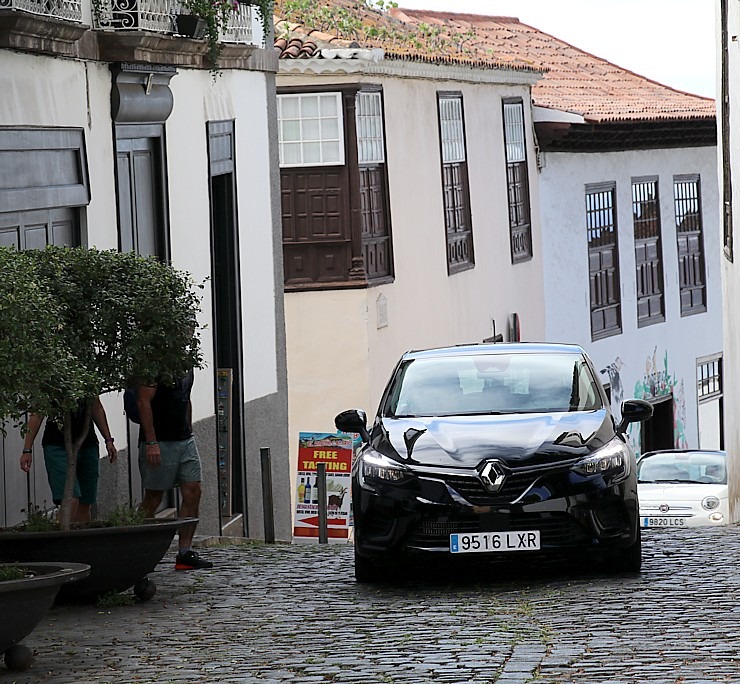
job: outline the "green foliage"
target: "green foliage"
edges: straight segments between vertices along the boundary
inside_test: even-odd
[[[97,596],[96,607],[100,609],[107,609],[115,607],[135,605],[136,601],[135,597],[129,593],[119,593],[113,591]]]
[[[169,381],[202,364],[196,319],[199,303],[191,277],[152,257],[113,251],[49,246],[43,250],[18,251],[0,247],[0,377],[0,414],[19,426],[29,413],[38,413],[65,426],[68,435],[72,412],[80,402],[85,402],[89,412],[93,396],[124,389],[134,382]],[[67,445],[68,468],[65,496],[59,518],[60,528],[69,530],[70,504],[78,444]]]
[[[135,507],[128,504],[122,504],[107,514],[104,519],[104,524],[114,527],[143,524],[146,520],[145,513],[139,507]]]
[[[24,569],[16,566],[10,566],[0,565],[0,581],[8,581],[22,579],[26,574]]]
[[[26,514],[26,519],[22,525],[23,532],[47,532],[58,528],[52,517],[39,507],[29,502],[28,508],[23,510]]]
[[[26,412],[36,412],[61,422],[66,411],[74,410],[79,401],[127,387],[134,378],[149,381],[179,377],[191,367],[201,367],[202,357],[195,330],[199,299],[194,292],[191,278],[152,257],[141,257],[131,253],[50,246],[45,249],[20,252],[0,247],[0,368],[0,413],[20,423]]]

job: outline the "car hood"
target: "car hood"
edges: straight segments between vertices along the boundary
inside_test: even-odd
[[[604,409],[587,412],[566,412],[547,414],[523,414],[398,418],[383,417],[376,420],[372,437],[373,447],[382,453],[409,464],[448,467],[475,467],[486,458],[497,458],[512,466],[533,465],[583,457],[610,441],[615,435],[613,422],[610,414]]]
[[[682,484],[666,483],[638,483],[638,495],[640,504],[652,504],[686,502],[699,502],[707,496],[714,496],[720,499],[726,499],[728,495],[728,486],[723,484],[689,483]]]

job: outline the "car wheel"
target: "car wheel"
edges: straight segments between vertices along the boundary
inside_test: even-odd
[[[638,530],[638,536],[633,544],[625,548],[618,551],[608,559],[609,566],[617,572],[632,573],[639,573],[641,569],[642,556],[641,547],[641,537]]]
[[[374,561],[361,555],[355,549],[354,554],[354,570],[355,578],[358,583],[371,583],[380,581],[382,577]]]

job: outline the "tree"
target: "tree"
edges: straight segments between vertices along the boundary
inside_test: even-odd
[[[89,424],[94,396],[124,389],[135,382],[165,381],[177,378],[193,367],[202,367],[202,356],[196,330],[199,301],[191,276],[151,257],[141,257],[131,253],[51,246],[41,250],[18,251],[0,247],[0,387],[0,414],[17,426],[23,425],[29,412],[43,414],[63,427],[67,454],[67,477],[59,521],[61,529],[69,529],[77,454],[86,434],[72,442],[71,416],[81,403],[86,409],[85,425]]]

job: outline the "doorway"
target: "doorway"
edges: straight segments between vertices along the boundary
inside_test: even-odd
[[[654,410],[651,418],[642,424],[641,435],[641,453],[644,454],[650,451],[665,449],[671,449],[675,448],[674,429],[674,405],[673,394],[656,398],[651,401]]]
[[[245,471],[243,405],[244,407],[240,263],[236,195],[234,121],[208,122],[208,144],[210,175],[211,263],[213,286],[214,347],[217,395],[218,466],[220,525],[222,534],[228,536],[248,536]],[[223,392],[223,380],[225,372],[230,377],[229,391]],[[218,406],[223,401],[229,402],[227,406]],[[222,434],[227,435],[226,440],[221,442]]]

